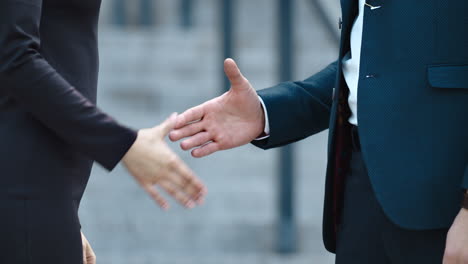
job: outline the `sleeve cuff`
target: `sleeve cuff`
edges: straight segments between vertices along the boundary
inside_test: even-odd
[[[137,131],[130,129],[124,129],[120,135],[115,137],[118,139],[115,144],[103,160],[97,160],[103,167],[109,171],[112,171],[117,165],[125,155],[136,140],[137,136]]]
[[[259,99],[263,109],[265,117],[264,131],[264,135],[266,135],[255,139],[257,141],[263,140],[269,138],[270,136],[270,127],[268,115],[267,109],[263,100],[259,95],[258,97]]]

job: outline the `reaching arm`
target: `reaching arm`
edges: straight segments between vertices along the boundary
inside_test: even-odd
[[[188,110],[179,116],[175,129],[170,135],[170,139],[174,141],[186,138],[181,144],[182,149],[187,150],[192,149],[193,157],[201,157],[209,155],[217,151],[233,148],[249,143],[260,136],[264,132],[266,118],[260,101],[256,91],[240,71],[232,59],[226,59],[225,64],[225,72],[231,82],[231,88],[229,92],[198,106]],[[270,137],[261,141],[254,141],[255,145],[265,148],[269,148],[289,143],[327,128],[337,67],[335,62],[321,72],[303,82],[285,83],[269,89],[263,90],[258,93],[265,103],[268,114],[270,127]]]
[[[42,0],[1,0],[0,5],[0,79],[2,85],[0,93],[14,98],[30,113],[38,120],[75,149],[95,160],[109,170],[113,169],[134,142],[136,138],[136,132],[119,124],[109,116],[102,112],[71,85],[51,67],[39,51],[41,45],[39,31],[42,9]]]
[[[270,137],[261,141],[254,141],[253,144],[264,149],[267,149],[282,146],[297,141],[324,130],[328,128],[333,94],[337,71],[337,62],[334,62],[318,73],[303,81],[299,82],[288,82],[282,83],[274,87],[258,91],[259,96],[263,99],[268,115],[270,130]]]
[[[158,185],[185,206],[191,208],[201,201],[206,191],[203,185],[194,174],[165,144],[164,138],[175,124],[175,115],[161,125],[150,129],[144,129],[137,132],[123,126],[101,111],[56,72],[40,53],[40,40],[39,31],[43,0],[0,0],[0,79],[0,94],[14,98],[31,115],[73,148],[95,160],[111,171],[121,159],[143,189],[163,208],[168,208],[168,204],[154,187]]]

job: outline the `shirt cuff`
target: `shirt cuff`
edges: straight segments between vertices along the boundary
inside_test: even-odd
[[[265,136],[260,137],[255,139],[256,140],[262,140],[270,137],[270,127],[269,122],[267,109],[263,100],[260,96],[258,97],[262,106],[264,113],[265,118],[264,131]]]

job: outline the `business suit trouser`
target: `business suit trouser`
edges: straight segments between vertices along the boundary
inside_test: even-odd
[[[342,216],[342,224],[339,231],[337,243],[336,264],[404,264],[408,263],[441,264],[445,247],[447,229],[438,230],[415,231],[402,229],[394,224],[387,218],[375,197],[361,153],[359,149],[355,149],[352,154],[351,166],[346,180],[344,198],[344,206]]]

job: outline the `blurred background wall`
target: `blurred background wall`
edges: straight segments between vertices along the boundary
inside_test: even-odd
[[[292,160],[292,201],[294,216],[292,223],[296,230],[288,235],[280,232],[280,192],[284,184],[279,178],[280,159],[279,150],[262,151],[250,145],[234,150],[226,151],[204,159],[195,159],[180,151],[177,144],[169,144],[208,185],[209,194],[205,205],[190,212],[172,203],[172,210],[163,213],[141,190],[120,166],[109,174],[97,165],[94,169],[80,212],[83,229],[95,249],[99,263],[126,264],[160,263],[165,264],[218,264],[333,263],[333,255],[326,252],[322,244],[321,227],[327,136],[325,132],[294,144]],[[224,55],[223,28],[223,0],[103,0],[100,30],[101,69],[98,101],[101,107],[122,122],[136,128],[150,127],[160,123],[172,112],[180,112],[221,94],[225,90],[222,69]],[[244,74],[258,90],[280,82],[281,57],[278,52],[284,32],[279,29],[288,22],[281,18],[280,0],[232,0],[228,11],[232,16],[232,53]],[[282,1],[291,7],[293,35],[290,48],[292,80],[305,79],[336,59],[339,9],[339,1],[313,0]]]

